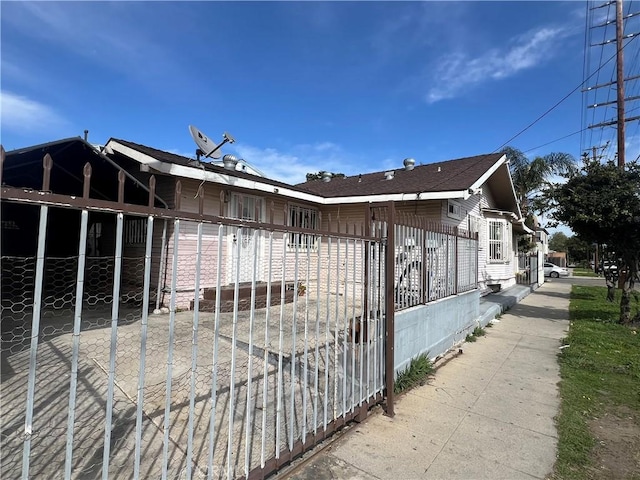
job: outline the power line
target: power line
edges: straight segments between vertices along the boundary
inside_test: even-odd
[[[495,153],[507,145],[516,138],[529,129],[550,113],[574,93],[580,89],[583,85],[600,71],[607,64],[616,57],[618,51],[613,55],[593,73],[579,84],[560,100],[550,108],[523,129],[509,139],[491,153]],[[622,47],[624,49],[639,36],[635,36],[628,41],[627,44]]]
[[[579,130],[577,131],[556,139],[543,144],[523,151],[522,153],[527,153],[536,149],[544,147],[551,144],[565,139],[584,132],[589,129],[586,127]]]

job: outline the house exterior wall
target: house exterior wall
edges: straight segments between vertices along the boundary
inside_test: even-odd
[[[510,227],[510,239],[509,258],[504,261],[494,261],[490,259],[489,238],[489,221],[502,218],[508,224],[510,223],[506,218],[488,213],[483,213],[481,209],[493,209],[497,208],[492,192],[487,183],[481,187],[483,193],[480,197],[478,208],[478,214],[482,216],[479,231],[479,249],[478,256],[480,288],[484,290],[488,289],[490,285],[496,285],[501,289],[506,289],[516,284],[516,280],[515,275],[518,269],[517,258],[517,238]]]
[[[256,282],[267,281],[268,276],[272,282],[282,281],[284,264],[284,280],[291,283],[297,277],[300,283],[315,283],[317,279],[317,264],[319,257],[321,262],[321,272],[332,271],[341,276],[341,283],[345,282],[345,275],[353,276],[351,269],[345,273],[345,261],[347,250],[352,256],[355,247],[359,260],[363,258],[360,245],[348,244],[343,241],[340,247],[341,255],[339,259],[336,253],[335,240],[332,246],[333,252],[330,257],[327,253],[329,248],[327,238],[318,243],[318,248],[300,249],[296,257],[295,249],[287,247],[287,234],[281,231],[268,232],[260,229],[257,234],[258,246]],[[203,229],[202,248],[203,259],[200,281],[200,289],[216,287],[219,264],[222,286],[234,283],[234,249],[242,239],[238,238],[236,226],[205,225]],[[275,225],[286,226],[288,221],[288,205],[296,205],[321,210],[316,206],[300,202],[288,202],[282,197],[275,195],[257,195],[252,191],[228,188],[208,183],[204,185],[204,212],[208,215],[232,216],[231,200],[234,194],[254,196],[262,199],[262,221],[268,224],[272,218]],[[178,248],[178,268],[176,278],[176,307],[183,309],[188,308],[195,295],[195,268],[197,248],[197,223],[181,220],[179,225]],[[172,221],[167,230],[166,260],[162,282],[164,291],[163,304],[167,305],[173,277],[171,262],[174,251],[174,226]],[[200,182],[189,179],[181,179],[182,188],[180,210],[188,212],[198,212],[199,206],[197,192]],[[160,252],[161,228],[154,233],[154,251]],[[164,199],[173,199],[175,188],[172,182],[163,194]],[[252,271],[252,255],[242,255],[241,261],[250,262],[245,267]],[[321,228],[328,228],[324,214]],[[218,263],[218,252],[220,241],[222,256]],[[356,273],[358,279],[362,272],[360,267]],[[160,270],[156,269],[155,280]],[[173,200],[169,206],[175,207]],[[356,261],[357,266],[363,261]]]

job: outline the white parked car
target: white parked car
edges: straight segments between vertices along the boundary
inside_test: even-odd
[[[561,276],[569,276],[569,269],[560,267],[551,263],[544,263],[544,277],[558,278]]]

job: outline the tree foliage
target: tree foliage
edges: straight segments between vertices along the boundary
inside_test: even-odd
[[[562,232],[556,232],[550,237],[549,242],[549,249],[558,252],[567,252],[567,243],[568,239],[567,235]]]
[[[328,173],[324,171],[320,171],[316,173],[311,172],[306,174],[306,179],[307,181],[320,180],[322,179],[323,174]],[[345,174],[341,173],[337,173],[327,172],[330,173],[332,178],[344,178]]]
[[[506,147],[500,151],[506,155],[510,163],[510,169],[515,191],[523,216],[547,210],[544,203],[540,201],[540,194],[545,192],[551,185],[550,181],[554,175],[568,176],[574,174],[577,170],[577,164],[575,159],[572,155],[565,153],[552,153],[530,159],[521,151],[512,147]]]
[[[581,171],[577,174],[570,176],[565,184],[556,185],[547,197],[553,208],[552,216],[558,221],[568,225],[582,240],[606,246],[605,251],[612,252],[618,267],[618,272],[622,272],[624,281],[620,307],[620,323],[627,323],[631,322],[630,300],[640,265],[640,165],[632,162],[621,169],[611,162],[603,164],[587,158]]]
[[[589,260],[590,254],[593,249],[592,248],[590,243],[580,238],[575,234],[567,239],[566,245],[567,249],[568,255],[572,262],[585,262]]]

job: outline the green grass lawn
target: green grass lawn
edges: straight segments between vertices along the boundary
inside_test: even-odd
[[[562,381],[560,385],[561,407],[557,422],[559,438],[558,455],[554,476],[561,479],[614,478],[595,474],[603,461],[604,442],[597,440],[593,432],[599,422],[615,420],[621,428],[631,427],[636,432],[640,432],[640,334],[639,329],[622,326],[616,323],[619,311],[618,303],[606,302],[606,287],[574,286],[571,294],[570,309],[571,326],[563,348],[559,357]],[[640,470],[633,471],[637,446],[640,442],[633,434],[626,448],[615,450],[630,458],[631,473],[618,478],[640,478]],[[609,459],[613,465],[624,470],[626,464],[619,459]]]
[[[574,268],[573,271],[573,275],[575,276],[590,277],[596,277],[599,276],[592,271],[594,270],[583,268]]]

